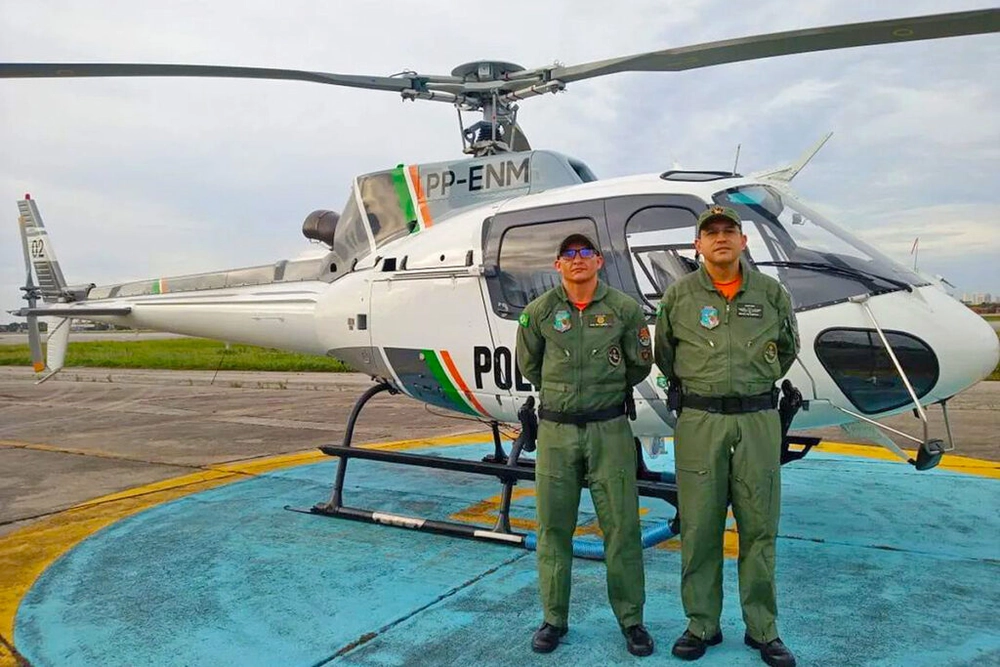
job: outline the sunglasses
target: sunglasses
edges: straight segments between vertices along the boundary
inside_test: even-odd
[[[582,248],[578,249],[570,248],[560,252],[560,258],[571,260],[578,256],[585,259],[589,259],[598,256],[599,252],[595,249],[591,248]]]

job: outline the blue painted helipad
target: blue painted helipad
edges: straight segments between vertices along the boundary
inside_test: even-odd
[[[570,633],[555,654],[539,657],[530,651],[530,635],[541,619],[533,551],[291,512],[284,505],[307,507],[328,497],[336,463],[326,461],[273,472],[187,496],[118,521],[80,543],[45,570],[23,598],[15,618],[15,647],[32,665],[297,665],[598,665],[671,662],[670,643],[686,627],[679,597],[679,555],[676,540],[646,551],[647,589],[646,623],[658,644],[654,657],[640,660],[628,654],[606,600],[603,562],[575,560]],[[997,479],[942,470],[920,473],[903,464],[818,451],[783,469],[783,515],[778,546],[779,628],[802,665],[1000,665],[1000,483]],[[352,460],[345,489],[345,504],[438,519],[481,513],[501,488],[494,480],[441,471]],[[699,665],[760,665],[759,656],[743,645],[734,558],[726,561],[725,639]],[[516,488],[515,515],[529,522],[535,513],[530,483]],[[443,455],[479,459],[493,447],[482,442],[436,450]],[[645,523],[670,519],[674,511],[662,501],[643,501]],[[593,509],[584,493],[580,524],[594,522]],[[651,467],[673,468],[668,456],[649,461]]]

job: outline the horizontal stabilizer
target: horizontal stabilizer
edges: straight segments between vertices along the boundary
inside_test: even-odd
[[[77,307],[23,308],[17,311],[11,311],[12,315],[23,317],[33,316],[72,317],[82,319],[99,316],[121,316],[131,314],[132,307],[97,307],[79,306]]]

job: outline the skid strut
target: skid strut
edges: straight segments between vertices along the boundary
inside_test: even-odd
[[[308,510],[297,510],[320,515],[394,526],[458,537],[510,544],[533,548],[535,535],[515,532],[511,529],[510,506],[513,495],[513,486],[522,480],[531,481],[535,479],[534,460],[519,458],[526,442],[520,439],[513,443],[509,455],[504,451],[497,421],[490,422],[495,452],[479,461],[354,447],[352,443],[355,424],[364,405],[374,396],[385,391],[395,394],[397,390],[386,382],[368,389],[358,400],[351,411],[342,444],[321,446],[320,450],[325,454],[340,458],[329,502],[316,504]],[[423,467],[496,477],[502,485],[501,497],[497,521],[492,527],[407,516],[344,505],[343,487],[350,458]],[[672,479],[657,479],[655,474],[639,474],[637,485],[639,496],[663,499],[675,507],[677,503],[676,485]],[[671,536],[660,529],[661,539]]]

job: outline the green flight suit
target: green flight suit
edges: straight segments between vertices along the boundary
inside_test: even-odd
[[[749,635],[763,644],[776,638],[775,546],[780,512],[780,422],[776,409],[736,414],[721,414],[685,407],[679,417],[674,436],[681,530],[682,574],[681,591],[689,632],[706,639],[718,632],[722,603],[723,538],[730,497],[739,532],[739,586],[743,616]],[[789,369],[798,351],[799,341],[790,297],[778,282],[741,262],[742,286],[731,302],[716,290],[704,266],[667,287],[658,311],[655,333],[655,362],[665,377],[679,379],[683,393],[709,397],[758,395],[769,391]]]
[[[535,483],[538,524],[538,574],[545,622],[558,627],[568,627],[573,535],[576,527],[582,482],[587,479],[604,539],[608,594],[615,615],[623,629],[642,623],[645,591],[636,481],[636,450],[628,419],[625,415],[580,426],[539,420]],[[575,415],[621,406],[633,386],[647,377],[652,365],[651,338],[641,308],[632,298],[599,282],[592,301],[582,313],[569,301],[562,286],[552,289],[527,305],[519,320],[516,359],[523,376],[539,389],[541,408]]]

